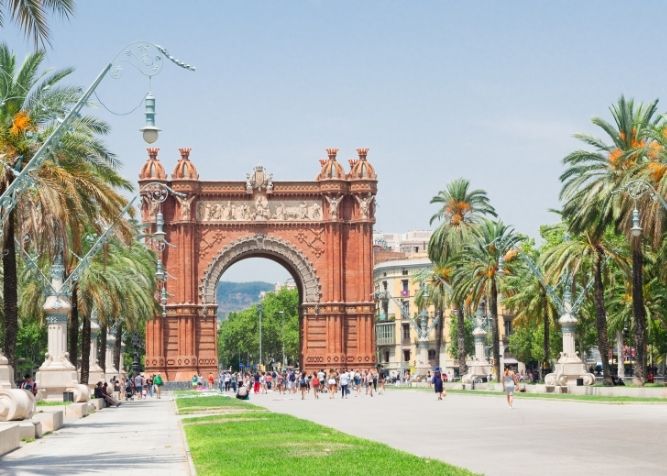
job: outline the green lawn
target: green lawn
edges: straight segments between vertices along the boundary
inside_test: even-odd
[[[667,398],[663,397],[639,397],[617,396],[579,395],[570,394],[550,393],[529,393],[515,392],[514,396],[518,399],[547,399],[579,401],[595,403],[625,404],[642,403],[667,404]],[[483,390],[461,390],[447,389],[447,393],[451,394],[475,396],[502,396],[504,392]],[[388,391],[403,390],[412,390],[433,392],[433,390],[425,387],[387,387]]]
[[[36,404],[38,406],[62,406],[71,404],[73,402],[68,402],[48,401],[37,401]]]
[[[417,474],[436,475],[470,475],[474,473],[438,461],[419,457],[394,449],[382,444],[354,437],[314,423],[286,415],[269,412],[262,408],[235,399],[214,396],[197,398],[177,398],[179,413],[191,413],[197,410],[212,411],[216,408],[219,413],[203,417],[184,418],[183,424],[192,456],[199,475],[231,475],[246,474],[271,476],[289,474],[302,476],[313,475],[413,475]]]

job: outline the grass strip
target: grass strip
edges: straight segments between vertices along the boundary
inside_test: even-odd
[[[74,402],[50,401],[37,401],[36,404],[39,407],[46,406],[44,407],[53,406],[62,406],[70,404]]]
[[[641,397],[619,396],[579,395],[571,394],[549,393],[535,393],[515,392],[514,397],[518,399],[537,399],[560,400],[579,401],[593,403],[624,404],[642,403],[663,404],[667,404],[667,398],[663,397]],[[503,392],[486,390],[469,390],[447,389],[447,394],[455,394],[473,396],[500,396],[504,394]],[[426,391],[433,392],[433,389],[422,387],[405,387],[391,388],[387,387],[388,391],[405,390]]]
[[[179,412],[196,408],[210,408],[216,402],[222,407],[236,408],[240,406],[248,411],[184,419],[183,424],[191,454],[199,476],[245,474],[273,476],[281,474],[316,475],[412,475],[417,474],[461,476],[475,474],[465,470],[436,460],[418,457],[392,448],[386,445],[351,436],[321,425],[287,415],[269,412],[261,407],[234,399],[213,396],[196,399],[176,399]]]

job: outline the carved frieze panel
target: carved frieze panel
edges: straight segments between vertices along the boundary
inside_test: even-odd
[[[197,220],[202,223],[248,222],[261,221],[292,222],[305,222],[320,221],[323,217],[321,200],[270,200],[266,194],[256,194],[252,200],[205,200],[197,203]]]

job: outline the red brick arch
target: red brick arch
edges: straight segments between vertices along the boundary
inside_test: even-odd
[[[195,371],[205,374],[217,371],[215,287],[222,274],[234,262],[255,256],[271,258],[285,266],[298,284],[301,300],[301,366],[307,369],[356,367],[367,368],[375,366],[372,284],[372,233],[374,221],[374,199],[378,186],[374,170],[366,158],[367,149],[358,149],[359,159],[350,161],[350,171],[345,173],[336,160],[336,149],[327,149],[329,159],[321,161],[321,171],[315,181],[277,181],[262,167],[257,167],[242,181],[201,181],[189,157],[190,149],[180,149],[181,156],[169,181],[157,156],[159,150],[152,148],[140,176],[140,184],[158,181],[185,195],[179,197],[169,196],[161,206],[169,245],[164,252],[164,264],[169,277],[167,287],[169,298],[165,317],[157,316],[146,324],[146,372],[160,372],[170,380],[188,380]],[[141,211],[144,223],[154,224],[157,208],[146,200]]]

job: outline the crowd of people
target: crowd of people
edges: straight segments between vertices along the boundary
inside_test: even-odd
[[[241,372],[221,371],[217,377],[218,389],[222,392],[231,392],[236,394],[237,398],[248,399],[250,394],[267,394],[271,392],[287,396],[300,396],[302,400],[310,396],[315,399],[324,398],[337,398],[346,399],[351,397],[370,396],[383,393],[386,379],[383,373],[372,370],[365,370],[357,369],[337,371],[333,369],[309,372],[292,369],[288,369],[281,371],[271,371]],[[206,382],[202,381],[203,386],[210,389],[214,384],[214,377],[211,373]]]

